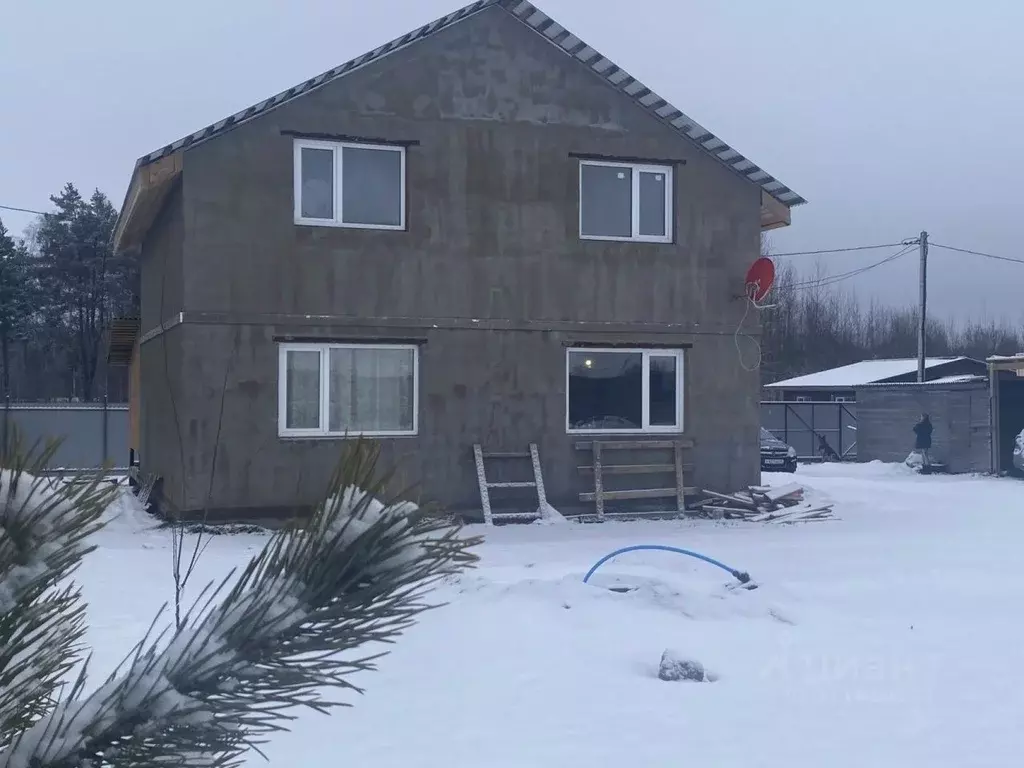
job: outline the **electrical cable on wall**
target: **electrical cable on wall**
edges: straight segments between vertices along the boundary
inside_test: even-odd
[[[741,367],[749,373],[759,369],[762,361],[763,353],[759,340],[746,333],[743,329],[752,307],[757,310],[769,309],[775,306],[764,303],[774,284],[775,274],[774,263],[768,257],[759,257],[749,268],[745,279],[744,292],[740,298],[744,299],[744,313],[734,333],[734,341]],[[753,366],[748,366],[744,360],[743,352],[740,345],[740,336],[750,339],[757,351],[757,358]]]

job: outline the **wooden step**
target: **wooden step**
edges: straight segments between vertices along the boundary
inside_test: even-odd
[[[516,459],[531,458],[531,454],[528,452],[494,452],[490,453],[483,453],[482,455],[484,459]]]
[[[608,490],[602,490],[602,496],[605,501],[667,498],[677,498],[677,488],[655,488],[650,489]],[[591,502],[596,501],[597,494],[593,492],[579,493],[580,501]],[[697,489],[692,487],[685,487],[681,489],[684,496],[696,493]]]
[[[675,473],[676,469],[675,464],[641,464],[619,465],[602,465],[602,474],[642,474],[665,473]],[[578,466],[578,471],[582,474],[594,474],[594,468],[591,464],[586,466]],[[684,472],[692,471],[692,465],[687,465],[683,464],[682,468]]]
[[[536,482],[532,481],[515,481],[511,482],[487,482],[487,488],[532,488],[536,487]]]
[[[531,520],[540,519],[541,515],[537,513],[498,512],[492,512],[492,521],[511,520]]]

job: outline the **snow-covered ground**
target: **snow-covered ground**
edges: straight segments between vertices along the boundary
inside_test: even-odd
[[[707,767],[990,767],[1015,763],[1024,748],[1024,555],[1024,482],[975,477],[916,476],[899,464],[801,466],[795,479],[835,501],[836,521],[789,525],[658,522],[516,526],[488,530],[478,569],[435,594],[450,605],[424,616],[374,672],[357,678],[368,692],[332,716],[303,714],[290,733],[275,737],[266,750],[272,765],[312,768],[352,765],[389,768]],[[111,524],[80,573],[90,605],[95,680],[114,665],[147,628],[157,607],[171,596],[169,538],[128,512]],[[587,586],[581,577],[599,557],[621,546],[652,542],[695,549],[753,575],[759,590],[725,591],[729,574],[695,560],[664,552],[634,552],[608,562]],[[266,541],[256,535],[215,537],[203,557],[193,588],[240,565]],[[669,647],[700,661],[718,680],[704,684],[661,682],[656,675],[660,654]],[[639,588],[624,595],[602,587],[616,580]],[[788,484],[793,476],[766,476],[766,483]]]

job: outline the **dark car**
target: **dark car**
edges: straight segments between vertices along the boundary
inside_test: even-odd
[[[789,472],[795,472],[797,465],[797,451],[776,437],[769,431],[762,427],[760,431],[760,447],[761,467],[762,471]]]

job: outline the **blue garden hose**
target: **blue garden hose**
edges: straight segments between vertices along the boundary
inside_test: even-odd
[[[736,570],[715,559],[690,550],[666,545],[648,544],[642,544],[625,547],[614,551],[604,556],[593,565],[584,577],[583,583],[587,583],[590,578],[598,569],[601,565],[619,555],[633,551],[648,550],[672,552],[696,558],[718,567],[728,572],[742,584],[747,584],[751,579],[748,573]]]

